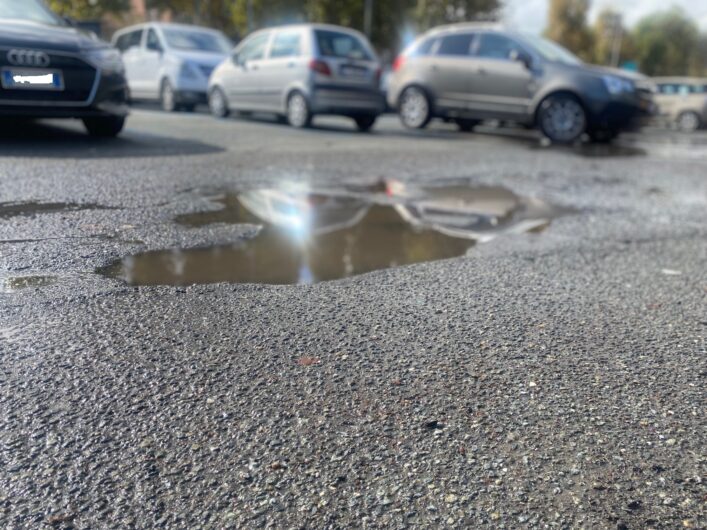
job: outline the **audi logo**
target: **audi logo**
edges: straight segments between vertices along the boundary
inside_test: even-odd
[[[11,64],[16,66],[39,67],[48,67],[50,64],[50,58],[48,54],[42,51],[24,50],[13,49],[7,53],[7,59]]]

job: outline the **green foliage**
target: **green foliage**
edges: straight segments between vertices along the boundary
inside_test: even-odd
[[[589,0],[551,0],[550,6],[548,27],[545,34],[550,39],[561,44],[585,60],[591,61],[594,57],[594,36],[587,24],[588,13],[590,5]]]
[[[128,11],[131,5],[130,0],[49,0],[49,5],[52,10],[60,15],[74,18],[78,20],[86,20],[97,19],[108,13],[120,13]]]
[[[638,59],[642,71],[648,75],[687,75],[691,73],[704,73],[705,67],[704,56],[700,57],[700,37],[698,27],[680,10],[676,8],[668,11],[657,13],[649,16],[640,21],[634,32],[634,37]]]

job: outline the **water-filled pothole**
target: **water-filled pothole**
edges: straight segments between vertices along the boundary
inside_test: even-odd
[[[81,203],[45,203],[39,202],[27,201],[25,202],[10,202],[0,203],[0,219],[6,219],[14,217],[32,217],[39,214],[80,211],[87,210],[106,209],[105,206],[89,203],[79,204]]]
[[[7,278],[0,283],[0,292],[13,292],[25,289],[45,287],[46,286],[52,285],[57,282],[57,277],[53,276],[40,276],[37,275],[33,276],[19,276]]]
[[[214,212],[193,214],[177,218],[178,223],[195,228],[216,223],[248,223],[260,225],[261,229],[253,238],[234,245],[182,250],[154,251],[127,257],[97,272],[104,275],[121,279],[133,285],[185,285],[223,282],[277,284],[307,284],[349,277],[376,270],[461,256],[478,241],[487,241],[504,233],[541,231],[557,216],[567,211],[535,199],[522,198],[503,188],[456,186],[428,188],[414,188],[395,181],[369,188],[350,188],[310,190],[290,187],[254,190],[215,198],[224,208]]]

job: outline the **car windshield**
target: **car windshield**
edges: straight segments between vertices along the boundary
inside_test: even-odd
[[[318,30],[316,36],[318,47],[321,54],[326,57],[330,57],[350,59],[359,59],[372,60],[371,55],[366,46],[354,35],[334,31]]]
[[[523,37],[535,50],[539,54],[545,59],[571,65],[577,65],[582,64],[582,60],[563,47],[549,40],[539,37],[527,34],[524,34]]]
[[[41,0],[0,0],[0,19],[13,19],[30,21],[53,25],[65,25],[62,19],[51,12],[44,4]]]
[[[171,28],[164,30],[164,35],[168,46],[175,49],[202,52],[228,53],[232,46],[226,37],[218,33],[214,32],[199,31],[184,29],[177,29]]]

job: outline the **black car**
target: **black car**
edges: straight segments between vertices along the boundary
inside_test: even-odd
[[[91,136],[114,137],[123,129],[128,111],[127,101],[128,96],[123,64],[119,52],[90,33],[75,28],[49,10],[42,0],[0,0],[0,117],[25,118],[70,118],[81,119]]]

